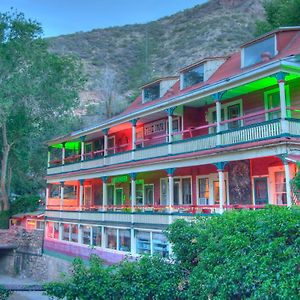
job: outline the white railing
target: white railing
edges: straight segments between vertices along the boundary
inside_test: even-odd
[[[232,131],[225,132],[221,134],[221,145],[229,145],[239,143],[254,141],[277,136],[281,134],[281,124],[279,119],[275,121],[270,121],[262,123],[259,125],[250,126],[242,128],[237,129]]]
[[[131,159],[131,152],[122,152],[124,153],[119,153],[114,155],[110,155],[105,157],[105,165],[109,165],[121,163],[130,161]]]
[[[194,138],[190,140],[185,140],[178,142],[173,143],[172,146],[172,154],[177,154],[187,152],[192,152],[216,147],[217,143],[217,140],[216,135],[211,135],[209,136],[203,136],[198,138]]]
[[[163,145],[152,146],[148,148],[138,149],[135,151],[134,156],[135,160],[139,160],[153,158],[163,156],[167,154],[168,152],[168,146],[167,144],[163,144]]]
[[[300,120],[298,120],[292,119],[288,121],[289,125],[289,133],[292,135],[299,135],[300,137]]]

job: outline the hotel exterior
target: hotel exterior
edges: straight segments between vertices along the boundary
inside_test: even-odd
[[[220,214],[226,210],[263,208],[267,204],[290,206],[297,200],[291,190],[290,180],[294,177],[300,152],[300,27],[288,27],[275,30],[241,46],[240,51],[228,57],[209,57],[179,70],[178,76],[160,78],[141,87],[141,94],[122,114],[91,127],[49,141],[47,180],[46,229],[44,246],[46,251],[75,256],[87,257],[92,253],[96,253],[108,263],[118,262],[128,255],[134,256],[142,253],[168,255],[171,250],[162,231],[177,218],[192,218],[196,215]]]

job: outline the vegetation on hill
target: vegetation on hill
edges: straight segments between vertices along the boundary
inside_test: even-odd
[[[84,105],[98,100],[102,105],[95,112],[102,118],[106,117],[104,104],[100,97],[95,99],[95,91],[97,95],[97,79],[101,78],[103,69],[108,68],[116,72],[117,76],[114,86],[118,102],[130,102],[136,94],[138,87],[154,78],[169,75],[173,75],[182,67],[208,56],[216,56],[227,55],[237,50],[240,44],[253,38],[255,30],[255,20],[263,18],[264,13],[259,0],[211,0],[206,3],[164,18],[144,24],[139,24],[101,29],[61,36],[49,39],[52,51],[61,54],[72,54],[81,58],[86,68],[89,79],[86,92],[82,94],[82,101]],[[115,105],[116,109],[121,106]],[[90,108],[89,113],[93,113]],[[119,112],[115,109],[114,113]]]
[[[264,210],[227,212],[223,215],[209,218],[205,217],[192,221],[178,220],[169,227],[167,234],[173,246],[174,258],[171,262],[158,257],[150,257],[146,256],[135,262],[126,261],[116,266],[104,267],[97,257],[91,258],[89,266],[84,265],[81,260],[76,259],[73,265],[73,272],[71,277],[66,277],[64,282],[54,282],[46,285],[46,293],[59,299],[75,300],[102,299],[160,299],[164,300],[175,299],[300,299],[300,208],[270,207]]]

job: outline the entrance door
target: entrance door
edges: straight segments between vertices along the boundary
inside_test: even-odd
[[[261,205],[259,204],[268,204],[268,184],[267,177],[263,177],[259,178],[254,178],[254,186],[255,204]]]
[[[179,205],[180,203],[180,179],[174,179],[174,205]]]
[[[123,195],[123,188],[116,188],[115,191],[115,205],[122,205]]]
[[[213,190],[214,204],[220,204],[219,189],[219,181],[213,181]],[[224,204],[223,202],[224,206],[227,202],[228,205],[227,200],[227,184],[225,179],[224,182],[225,191],[224,196]]]
[[[84,205],[87,209],[88,208],[92,205],[92,187],[90,186],[85,186],[84,189]]]
[[[228,106],[227,110],[228,116],[229,121],[231,119],[233,119],[239,117],[240,117],[240,104],[234,104],[236,105]],[[228,123],[228,129],[235,129],[240,127],[240,120],[236,120],[238,121],[235,121]]]

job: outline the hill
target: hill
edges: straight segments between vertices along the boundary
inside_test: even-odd
[[[97,102],[101,97],[97,92],[102,81],[101,72],[106,69],[114,73],[114,86],[118,96],[128,102],[136,95],[138,86],[157,77],[175,74],[178,69],[207,56],[226,55],[236,50],[240,44],[254,37],[255,21],[264,17],[260,0],[212,0],[205,3],[150,23],[121,26],[102,29],[96,29],[89,32],[81,32],[49,39],[51,50],[58,53],[67,54],[74,54],[82,59],[89,78],[86,91],[82,93],[82,101],[84,105]],[[80,112],[85,114],[96,112],[91,109]],[[118,105],[119,110],[123,107]]]

